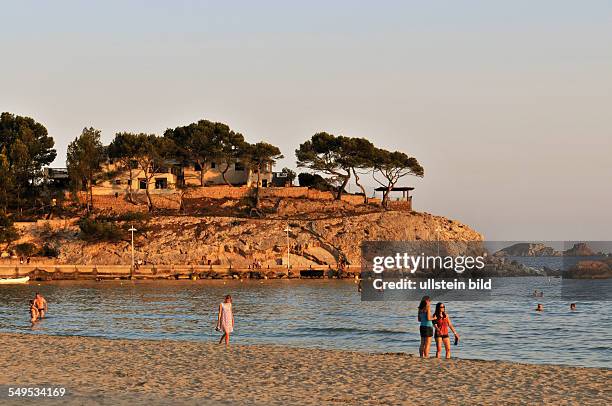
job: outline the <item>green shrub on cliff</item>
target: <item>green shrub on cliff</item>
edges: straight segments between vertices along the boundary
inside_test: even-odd
[[[59,250],[56,248],[48,244],[44,244],[42,248],[40,250],[38,255],[42,257],[58,257],[59,255]]]
[[[37,252],[37,248],[35,244],[27,242],[15,245],[15,251],[16,252],[18,256],[22,256],[27,257],[32,256]]]
[[[12,219],[7,215],[4,212],[0,211],[0,243],[5,243],[9,244],[13,241],[19,238],[19,235],[16,229],[14,228]]]
[[[112,215],[98,215],[96,218],[97,221],[112,222],[124,222],[137,223],[147,221],[151,218],[150,214],[145,212],[127,212],[122,214]]]
[[[102,241],[115,242],[121,240],[123,236],[123,231],[115,224],[116,223],[90,219],[91,218],[83,218],[78,223],[81,233],[80,235],[82,239],[89,241]]]
[[[333,185],[330,184],[329,181],[322,177],[321,175],[308,173],[304,172],[299,174],[298,177],[299,186],[304,187],[310,187],[322,191],[333,191],[334,189]]]

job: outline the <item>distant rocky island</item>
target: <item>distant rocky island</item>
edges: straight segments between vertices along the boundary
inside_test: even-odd
[[[563,255],[568,256],[591,256],[600,255],[595,252],[589,247],[587,243],[576,243],[572,248],[567,250],[563,252]]]
[[[502,249],[494,253],[494,256],[500,257],[504,256],[527,257],[561,256],[590,256],[603,255],[592,250],[588,245],[589,244],[582,242],[584,243],[575,243],[572,248],[562,251],[558,251],[542,243],[517,243]]]
[[[560,252],[542,243],[518,243],[502,249],[496,252],[494,255],[499,257],[502,256],[514,256],[523,257],[527,256],[531,257],[554,256],[558,256],[562,255]]]
[[[563,274],[564,278],[575,279],[605,279],[612,278],[612,257],[607,259],[597,260],[591,260],[581,261],[575,266],[570,269]]]

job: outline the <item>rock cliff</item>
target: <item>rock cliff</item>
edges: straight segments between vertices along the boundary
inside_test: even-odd
[[[576,266],[564,273],[564,277],[572,279],[607,279],[612,278],[612,259],[603,259],[598,261],[592,260],[580,261]]]
[[[351,265],[360,265],[360,242],[370,240],[453,240],[466,241],[483,240],[480,234],[459,222],[431,214],[402,211],[381,211],[369,213],[314,219],[255,219],[236,217],[155,216],[136,226],[135,245],[137,260],[150,264],[194,264],[231,265],[235,267],[246,267],[258,261],[262,266],[286,264],[288,242],[290,247],[290,261],[293,266],[324,265],[335,266],[341,257]],[[64,264],[129,264],[131,260],[129,233],[120,242],[86,242],[79,237],[79,228],[75,219],[55,226],[40,224],[24,229],[22,241],[28,241],[40,245],[47,243],[59,248],[59,256],[54,262]],[[289,226],[289,235],[285,230]]]
[[[566,256],[592,256],[596,255],[594,251],[589,247],[587,243],[577,243],[573,245],[573,247],[567,250],[562,253]]]

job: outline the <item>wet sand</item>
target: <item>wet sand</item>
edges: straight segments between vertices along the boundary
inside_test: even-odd
[[[409,354],[371,354],[345,351],[306,349],[264,345],[233,345],[229,348],[211,343],[171,341],[128,340],[12,334],[0,334],[2,349],[0,360],[3,370],[0,376],[0,404],[26,404],[25,400],[6,401],[6,386],[65,386],[70,394],[62,400],[47,401],[43,404],[179,404],[319,405],[324,404],[394,405],[479,404],[497,405],[502,404],[604,404],[612,398],[612,370],[604,369],[456,359],[451,360],[421,359]]]

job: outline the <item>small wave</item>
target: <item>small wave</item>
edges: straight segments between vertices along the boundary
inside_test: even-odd
[[[295,331],[313,333],[343,333],[352,334],[350,333],[359,334],[386,334],[394,335],[407,334],[407,332],[403,331],[387,329],[365,329],[361,328],[341,327],[303,327],[295,329]]]

